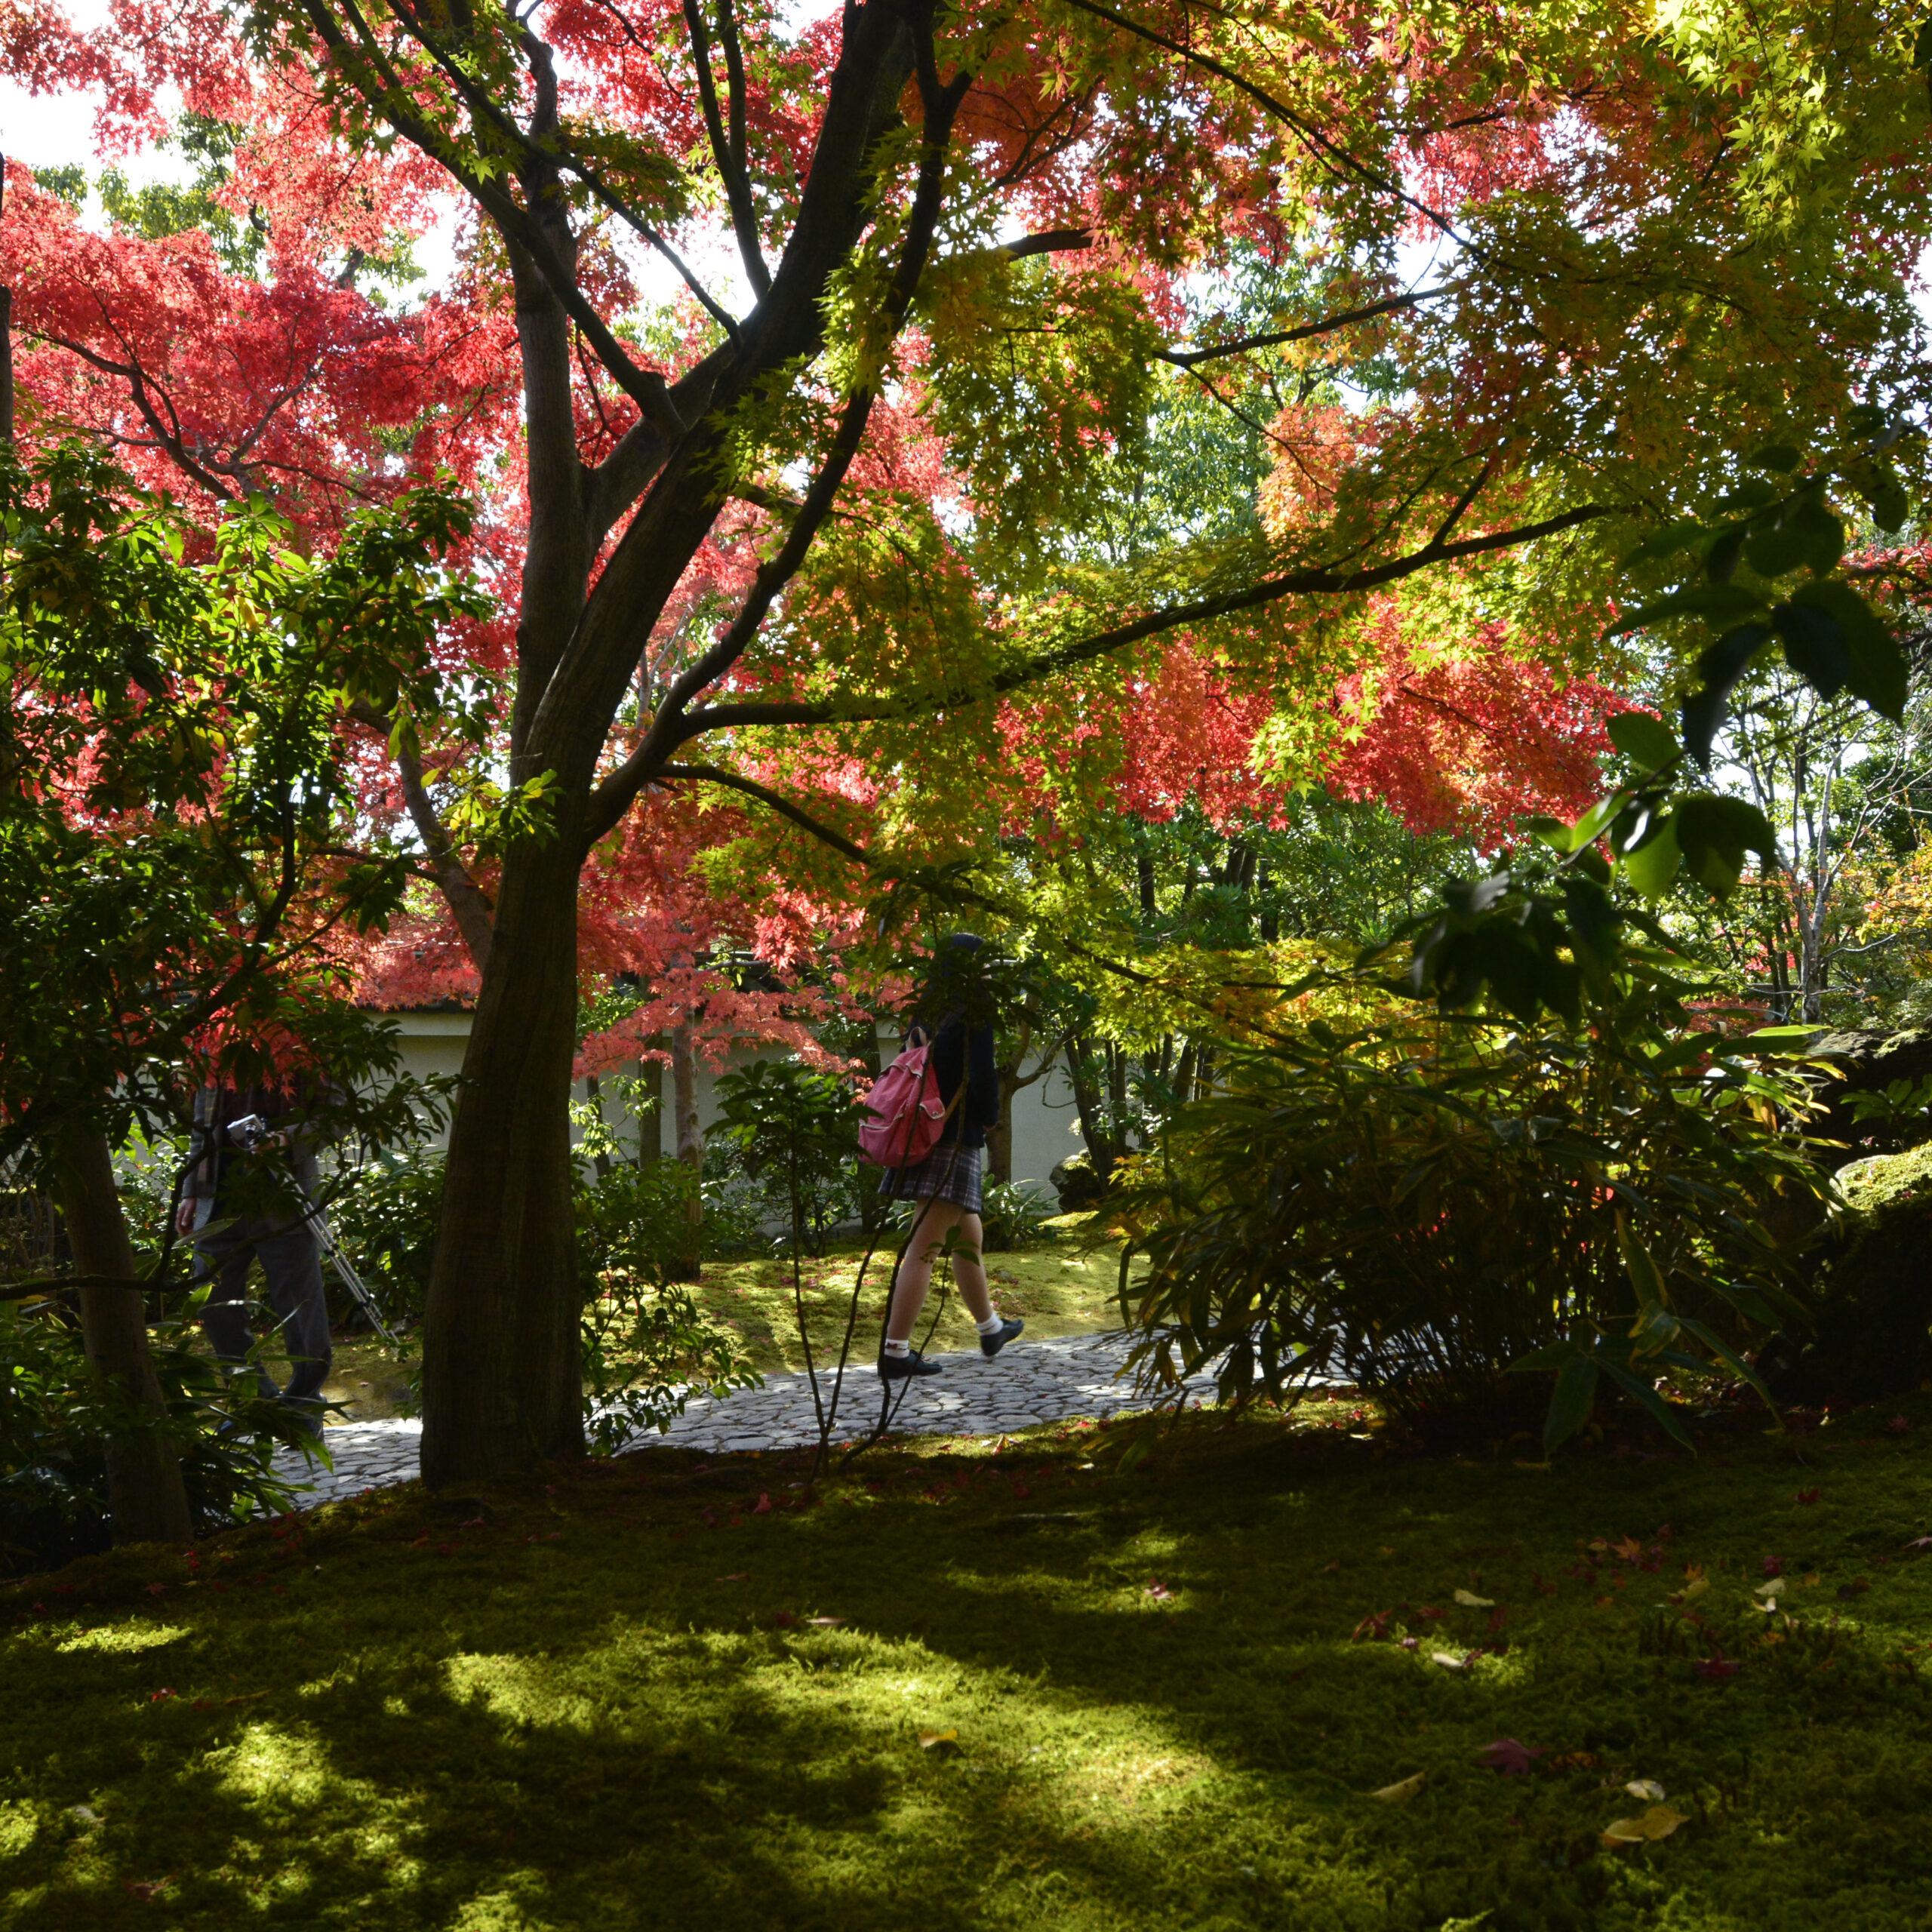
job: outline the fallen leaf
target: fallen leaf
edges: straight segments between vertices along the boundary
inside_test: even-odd
[[[1679,1595],[1678,1600],[1684,1601],[1694,1601],[1708,1592],[1710,1586],[1709,1580],[1706,1577],[1699,1576],[1689,1583]]]
[[[1634,1797],[1654,1802],[1663,1801],[1666,1795],[1664,1789],[1657,1780],[1644,1779],[1630,1781],[1623,1786],[1624,1790]]]
[[[1494,1607],[1494,1600],[1478,1596],[1466,1589],[1458,1589],[1454,1592],[1454,1601],[1463,1607],[1490,1608]]]
[[[1713,1680],[1724,1680],[1736,1674],[1742,1666],[1737,1662],[1726,1659],[1718,1654],[1697,1663],[1694,1669],[1700,1677]]]
[[[1635,1539],[1627,1535],[1611,1546],[1615,1554],[1625,1560],[1634,1561],[1642,1552],[1642,1545]]]
[[[1770,1580],[1755,1587],[1753,1594],[1760,1597],[1774,1596],[1785,1592],[1788,1586],[1781,1577],[1774,1577]]]
[[[719,1583],[733,1583],[749,1580],[749,1573],[734,1573],[730,1574],[719,1577],[715,1580]]]
[[[1389,1803],[1404,1803],[1417,1794],[1423,1786],[1426,1774],[1419,1771],[1410,1777],[1369,1794],[1373,1798]]]
[[[1918,1537],[1903,1546],[1905,1549],[1921,1551],[1932,1549],[1932,1536]]]
[[[943,1756],[960,1750],[957,1728],[949,1728],[943,1730],[921,1730],[918,1734],[918,1742],[923,1750],[937,1752]]]
[[[776,1614],[774,1621],[777,1627],[786,1628],[795,1626],[798,1621],[795,1614],[786,1611],[782,1611]]]
[[[841,1617],[820,1616],[806,1619],[808,1624],[813,1627],[825,1629],[842,1627],[848,1620]]]
[[[1525,1775],[1534,1769],[1534,1761],[1545,1755],[1545,1748],[1527,1746],[1511,1737],[1497,1740],[1481,1749],[1478,1755],[1487,1765],[1505,1775]]]
[[[1468,1660],[1465,1657],[1440,1652],[1432,1654],[1431,1662],[1446,1668],[1459,1670],[1466,1668]]]
[[[1672,1834],[1686,1820],[1685,1814],[1678,1814],[1661,1804],[1651,1804],[1637,1817],[1615,1820],[1603,1831],[1602,1841],[1607,1848],[1655,1841]]]
[[[1592,1770],[1601,1768],[1601,1760],[1596,1754],[1586,1751],[1575,1751],[1560,1754],[1550,1758],[1549,1768],[1558,1771]]]
[[[752,1512],[755,1514],[771,1513],[774,1507],[768,1493],[761,1493],[758,1500]]]
[[[1822,1497],[1822,1488],[1815,1486],[1800,1489],[1795,1493],[1794,1501],[1801,1505],[1812,1505],[1819,1503]]]

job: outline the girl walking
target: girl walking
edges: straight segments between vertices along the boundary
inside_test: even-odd
[[[925,1160],[911,1168],[886,1170],[879,1192],[884,1197],[915,1201],[914,1228],[897,1272],[878,1371],[887,1381],[940,1373],[940,1367],[910,1347],[910,1339],[928,1294],[934,1261],[947,1251],[961,1299],[977,1325],[983,1355],[991,1358],[1023,1330],[1023,1320],[1001,1318],[992,1308],[982,1257],[983,1173],[987,1131],[998,1121],[999,1103],[989,989],[984,971],[985,943],[976,935],[960,933],[942,946],[920,1009],[932,1036],[932,1061],[948,1114],[937,1144]]]

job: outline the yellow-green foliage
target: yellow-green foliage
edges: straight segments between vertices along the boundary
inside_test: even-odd
[[[195,1575],[177,1552],[128,1551],[0,1593],[8,1749],[0,1759],[0,1921],[12,1932],[281,1924],[445,1932],[1070,1927],[1072,1932],[1595,1928],[1595,1932],[1909,1932],[1932,1915],[1922,1826],[1932,1767],[1920,1662],[1932,1620],[1932,1570],[1902,1546],[1928,1527],[1923,1451],[1871,1417],[1777,1444],[1750,1432],[1700,1461],[1567,1458],[1553,1472],[1386,1458],[1340,1404],[1316,1405],[1298,1426],[1198,1419],[1128,1475],[1115,1471],[1113,1433],[1070,1426],[1006,1447],[884,1458],[803,1509],[801,1460],[645,1453],[476,1500],[397,1492],[327,1510],[293,1538],[262,1527],[205,1547]],[[1623,1786],[1652,1779],[1686,1822],[1655,1845],[1606,1852],[1602,1829],[1644,1808]],[[1544,1749],[1532,1774],[1500,1776],[1478,1753],[1502,1737]],[[1777,1611],[1757,1608],[1767,1557],[1783,1559]],[[1694,1659],[1715,1644],[1737,1672],[1701,1675]],[[1423,1774],[1406,1803],[1369,1795]]]

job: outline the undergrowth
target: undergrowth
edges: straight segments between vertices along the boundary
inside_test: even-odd
[[[1594,1453],[1539,1468],[1407,1460],[1372,1439],[1346,1405],[1310,1404],[1297,1424],[1193,1416],[1124,1472],[1118,1430],[1066,1426],[1005,1443],[897,1449],[812,1496],[798,1459],[652,1450],[521,1485],[436,1499],[413,1487],[222,1537],[195,1552],[125,1551],[0,1592],[8,1717],[0,1764],[0,1922],[12,1928],[298,1926],[577,1932],[578,1927],[1197,1929],[1672,1927],[1672,1932],[1918,1927],[1932,1915],[1932,1730],[1921,1666],[1932,1629],[1924,1444],[1932,1402],[1795,1436],[1721,1435],[1697,1460]],[[1600,1834],[1653,1801],[1623,1787],[1650,1780],[1682,1823],[1654,1844],[1607,1850]],[[1530,1747],[1511,1775],[1482,1755],[1504,1739]],[[1371,1795],[1423,1774],[1406,1801]]]

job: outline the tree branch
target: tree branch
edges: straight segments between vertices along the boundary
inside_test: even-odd
[[[1408,207],[1479,260],[1491,260],[1488,251],[1460,232],[1444,214],[1411,194],[1396,180],[1380,174],[1360,161],[1279,99],[1224,63],[1094,0],[1068,0],[1068,4],[1153,45],[1158,46],[1233,86],[1291,128],[1308,149],[1338,173],[1351,175]]]
[[[429,874],[447,902],[473,962],[480,974],[485,965],[493,936],[493,908],[465,866],[427,792],[420,755],[407,746],[398,746],[393,752],[405,803],[428,860]],[[366,700],[358,700],[348,707],[352,718],[387,738],[393,738],[394,721]]]
[[[654,780],[672,751],[699,737],[721,729],[882,721],[983,702],[1169,630],[1257,609],[1292,595],[1349,595],[1382,586],[1438,564],[1490,552],[1552,535],[1612,514],[1608,506],[1584,506],[1536,523],[1451,542],[1435,537],[1420,550],[1380,565],[1349,570],[1322,568],[1288,573],[1241,590],[1164,608],[1026,660],[979,688],[960,688],[915,706],[893,701],[857,703],[755,700],[703,706],[670,722],[660,735],[657,728],[593,792],[587,817],[589,844],[608,834],[645,785]]]
[[[745,158],[745,90],[742,54],[728,0],[721,0],[721,27],[724,38],[732,125],[728,135],[720,110],[712,66],[711,43],[698,0],[683,0],[683,12],[690,35],[703,118],[726,198],[734,234],[749,282],[760,301],[770,293],[771,278],[762,252]]]
[[[1161,349],[1154,352],[1159,360],[1189,371],[1207,361],[1317,337],[1454,292],[1455,284],[1394,297],[1292,328],[1241,338],[1233,342],[1187,351]]]

